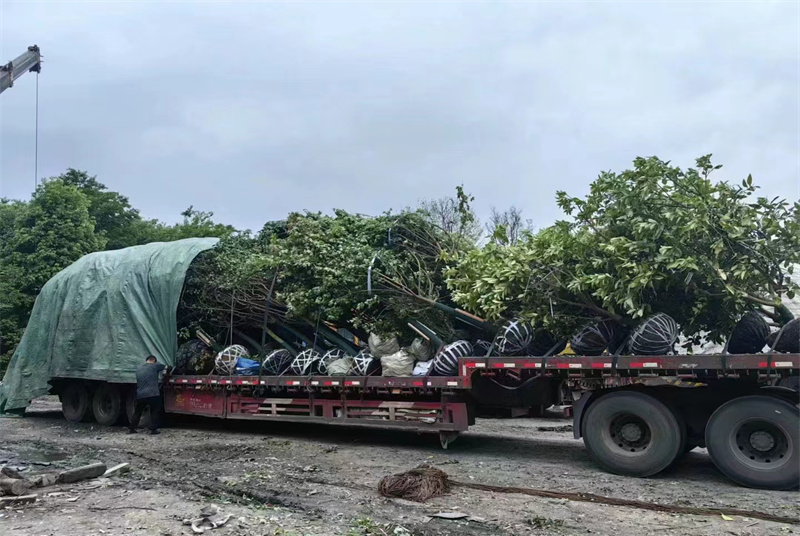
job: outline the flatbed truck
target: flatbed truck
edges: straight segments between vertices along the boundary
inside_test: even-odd
[[[792,489],[800,484],[800,354],[765,354],[743,355],[716,354],[712,355],[620,356],[460,357],[457,376],[420,376],[398,377],[368,376],[169,376],[163,384],[164,407],[167,414],[259,421],[287,421],[337,425],[391,427],[438,434],[443,449],[475,422],[476,412],[489,408],[529,409],[565,405],[572,416],[575,439],[582,438],[593,460],[605,470],[622,475],[645,477],[659,473],[692,448],[705,446],[719,471],[743,486],[767,489]],[[54,378],[52,393],[60,395],[65,417],[72,422],[94,418],[100,424],[113,425],[133,413],[135,385],[101,380]]]

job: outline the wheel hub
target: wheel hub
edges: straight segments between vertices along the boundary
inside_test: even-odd
[[[761,452],[768,452],[774,447],[776,442],[774,437],[770,433],[763,431],[756,431],[750,435],[749,441],[751,446],[755,449]]]
[[[643,435],[643,431],[637,424],[633,423],[628,423],[621,427],[621,435],[624,440],[630,443],[633,443],[639,440]]]
[[[611,421],[608,433],[610,441],[619,449],[627,453],[634,453],[639,452],[645,449],[649,446],[651,439],[651,431],[648,425],[641,418],[636,415],[630,414],[624,414],[618,416]]]
[[[741,459],[747,464],[754,467],[763,467],[767,464],[773,465],[782,463],[788,451],[788,439],[783,432],[768,421],[752,420],[741,424],[735,432],[734,440]]]

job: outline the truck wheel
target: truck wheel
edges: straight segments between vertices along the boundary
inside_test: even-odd
[[[731,400],[720,407],[712,414],[705,431],[706,444],[710,455],[718,469],[729,478],[742,485],[755,488],[784,490],[797,487],[800,480],[800,410],[788,402],[770,396],[747,396]]]
[[[92,416],[91,399],[89,387],[85,383],[77,382],[69,382],[60,394],[60,398],[62,405],[62,412],[66,420],[73,422],[78,422],[90,420]]]
[[[656,474],[670,465],[679,455],[684,453],[686,440],[685,431],[680,422],[667,406],[651,396],[632,391],[620,391],[603,396],[589,406],[583,418],[583,436],[586,447],[593,459],[606,470],[620,475],[644,477]]]
[[[135,410],[136,398],[136,391],[134,387],[127,392],[125,399],[125,405],[126,417],[129,423],[132,421]],[[139,422],[138,427],[147,427],[150,421],[149,408],[145,407],[143,411]]]
[[[115,425],[119,422],[122,415],[122,404],[121,397],[118,387],[105,383],[99,386],[95,391],[92,400],[92,408],[95,419],[99,424],[109,426]]]

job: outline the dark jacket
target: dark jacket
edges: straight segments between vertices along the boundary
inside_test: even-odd
[[[146,363],[138,367],[136,372],[137,386],[137,399],[156,397],[160,396],[159,379],[160,373],[166,368],[165,365],[158,363]]]

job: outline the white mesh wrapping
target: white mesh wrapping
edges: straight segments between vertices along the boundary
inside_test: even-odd
[[[496,347],[499,354],[509,356],[526,354],[533,338],[533,330],[528,322],[521,319],[515,319],[506,322],[500,329],[496,338]]]
[[[290,365],[293,359],[289,351],[285,349],[277,349],[268,354],[262,363],[262,373],[268,375],[281,375]]]
[[[346,353],[342,350],[337,348],[338,349],[332,349],[327,352],[322,356],[317,364],[317,369],[319,374],[326,375],[328,374],[328,365],[333,362],[346,357]]]
[[[435,375],[442,376],[454,376],[458,375],[458,359],[462,357],[466,357],[473,354],[473,347],[468,341],[460,340],[452,343],[444,347],[440,353],[434,358],[433,371]]]
[[[241,345],[232,345],[218,353],[215,359],[215,369],[218,374],[227,376],[234,374],[238,358],[242,357],[246,359],[250,357],[249,351]]]
[[[678,337],[678,326],[674,319],[665,313],[658,313],[648,318],[638,326],[630,336],[630,343],[629,349],[631,354],[638,355],[665,355],[673,351],[674,345]]]
[[[299,353],[292,362],[290,366],[290,372],[294,375],[306,375],[314,373],[317,364],[321,357],[319,353],[312,349],[308,349]]]
[[[363,350],[354,357],[354,363],[353,368],[356,375],[367,376],[375,366],[376,360],[367,350]]]

